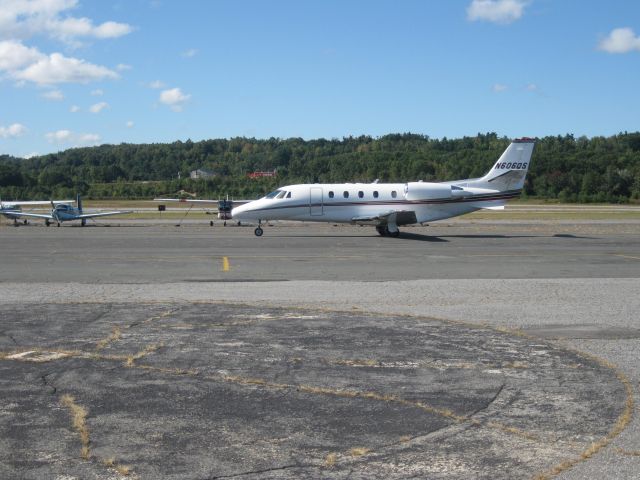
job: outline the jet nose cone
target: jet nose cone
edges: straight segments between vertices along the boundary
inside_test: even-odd
[[[232,218],[236,218],[241,219],[243,215],[242,215],[245,211],[246,210],[244,204],[240,206],[236,207],[231,210],[231,214]]]

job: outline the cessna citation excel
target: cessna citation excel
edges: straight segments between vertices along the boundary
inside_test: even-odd
[[[507,201],[520,195],[530,163],[535,141],[529,138],[521,138],[513,141],[488,173],[480,178],[437,183],[425,182],[394,183],[302,184],[281,187],[262,198],[232,209],[232,218],[241,221],[257,221],[256,236],[263,236],[262,222],[270,220],[285,220],[352,223],[359,225],[373,225],[380,235],[398,237],[399,226],[440,220],[472,212],[481,209],[502,210]]]

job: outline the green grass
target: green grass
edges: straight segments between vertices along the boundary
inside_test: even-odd
[[[470,220],[519,220],[523,221],[540,220],[640,220],[640,208],[635,205],[587,204],[566,204],[527,199],[509,202],[504,211],[479,211],[460,217]],[[120,210],[155,209],[151,211],[137,212],[121,217],[129,219],[165,219],[178,220],[188,214],[187,218],[193,218],[207,220],[218,220],[215,213],[217,206],[213,204],[205,206],[194,206],[189,210],[190,204],[184,203],[164,203],[171,211],[160,212],[156,210],[159,202],[144,200],[84,200],[83,204],[85,209],[116,209]],[[523,210],[516,208],[523,206],[532,210]],[[571,211],[556,211],[560,208],[565,208]],[[603,206],[611,210],[602,210]],[[213,213],[207,215],[207,210]]]

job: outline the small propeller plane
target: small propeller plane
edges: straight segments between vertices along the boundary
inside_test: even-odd
[[[53,201],[49,202],[51,206],[51,214],[41,214],[16,211],[10,211],[9,214],[13,217],[41,218],[45,220],[45,224],[48,228],[52,222],[56,223],[58,227],[64,222],[69,221],[80,220],[83,227],[88,219],[99,217],[132,213],[132,211],[116,211],[89,213],[87,214],[83,213],[82,200],[79,194],[76,199],[76,208],[69,203],[57,203]]]
[[[242,205],[251,201],[252,200],[230,200],[227,195],[226,199],[219,200],[207,199],[200,199],[183,197],[177,198],[154,198],[153,202],[170,202],[189,203],[193,205],[203,205],[216,204],[218,212],[217,214],[218,218],[224,221],[224,225],[226,226],[226,221],[232,219],[232,209],[236,206]],[[209,225],[213,226],[213,221],[211,221]]]
[[[304,184],[284,186],[259,199],[233,209],[232,216],[236,220],[257,221],[258,225],[254,232],[259,237],[263,235],[262,222],[273,220],[285,220],[348,223],[360,225],[373,225],[381,236],[398,237],[399,226],[434,221],[461,215],[481,209],[502,210],[507,200],[518,197],[522,190],[535,143],[532,138],[520,138],[512,142],[486,175],[480,178],[436,183],[432,182],[384,183]]]
[[[4,215],[6,218],[13,219],[15,225],[18,223],[18,217],[15,213],[22,213],[22,207],[31,207],[49,205],[53,202],[54,205],[63,204],[71,204],[75,201],[73,200],[33,201],[0,201],[0,214]],[[27,219],[25,218],[23,223],[27,224]]]

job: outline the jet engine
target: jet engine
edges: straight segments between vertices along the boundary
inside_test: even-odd
[[[452,198],[452,189],[450,185],[426,182],[410,182],[406,184],[405,183],[404,192],[405,199],[412,201],[416,200],[437,199]]]

